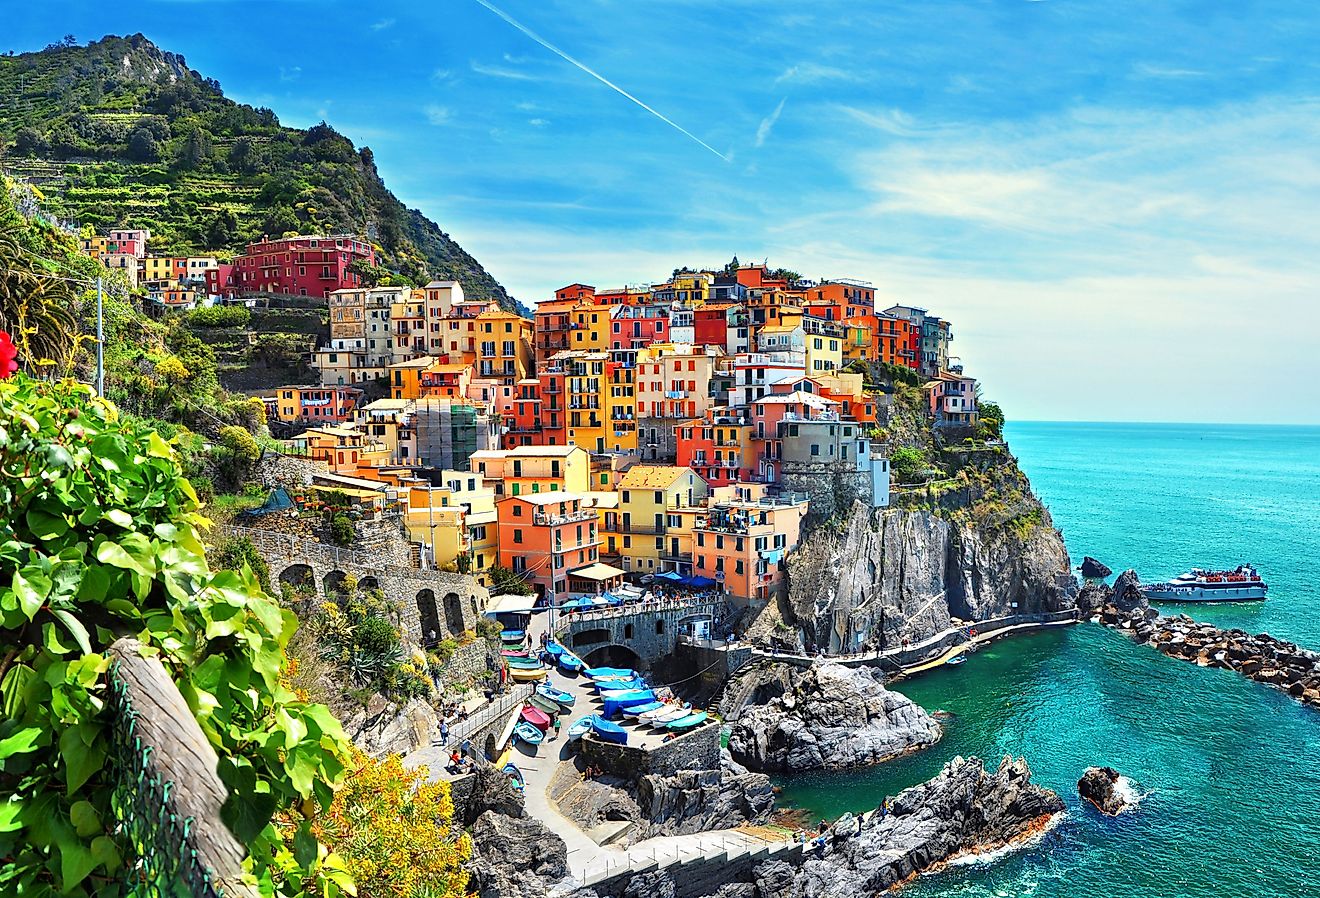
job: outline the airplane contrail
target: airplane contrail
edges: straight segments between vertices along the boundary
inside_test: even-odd
[[[554,45],[486,0],[474,0],[525,35],[574,66],[602,83],[708,150],[726,162],[730,161],[728,157],[680,125]]]

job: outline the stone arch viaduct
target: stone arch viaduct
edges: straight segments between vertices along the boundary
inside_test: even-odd
[[[397,606],[403,631],[417,644],[430,647],[442,639],[460,637],[465,630],[474,630],[489,597],[487,590],[470,576],[415,568],[399,563],[396,558],[346,549],[273,531],[234,527],[216,527],[217,535],[247,538],[267,562],[273,587],[280,583],[295,585],[311,583],[323,594],[333,594],[342,590],[349,576],[354,578],[360,588],[378,588]]]
[[[674,651],[679,635],[690,631],[694,622],[717,619],[726,607],[721,600],[693,599],[662,599],[616,609],[605,609],[575,613],[562,616],[554,628],[558,639],[590,663],[597,665],[615,663],[627,667],[638,666],[645,667]]]

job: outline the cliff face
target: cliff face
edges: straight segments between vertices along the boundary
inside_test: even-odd
[[[910,493],[895,493],[895,508],[874,510],[857,503],[845,520],[817,528],[790,557],[788,601],[770,612],[799,633],[804,647],[847,652],[881,645],[896,646],[905,638],[914,643],[949,626],[951,616],[970,622],[1011,614],[1060,610],[1071,606],[1076,592],[1067,550],[1046,509],[1031,492],[1029,482],[1006,452],[981,453],[975,459],[962,459],[957,475],[938,485]]]

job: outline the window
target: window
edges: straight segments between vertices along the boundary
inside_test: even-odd
[[[632,640],[634,631],[633,624],[629,623],[630,624],[625,624],[624,631],[624,640]]]
[[[819,456],[820,453],[818,444],[811,444],[810,454],[813,456]]]
[[[515,517],[522,517],[522,505],[519,503],[515,503],[512,509],[512,515]],[[515,490],[518,485],[515,484]]]
[[[664,619],[657,619],[655,622],[655,633],[658,635],[665,633],[665,623]]]

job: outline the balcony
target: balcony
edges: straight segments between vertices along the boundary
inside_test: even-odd
[[[665,392],[665,399],[678,400],[689,398],[689,391],[685,390],[669,390]]]
[[[620,532],[632,535],[652,535],[650,536],[663,535],[666,533],[666,527],[662,526],[658,527],[651,525],[623,524]]]
[[[596,520],[598,514],[593,510],[588,509],[562,514],[551,514],[539,511],[533,515],[533,523],[544,526],[555,526]]]

